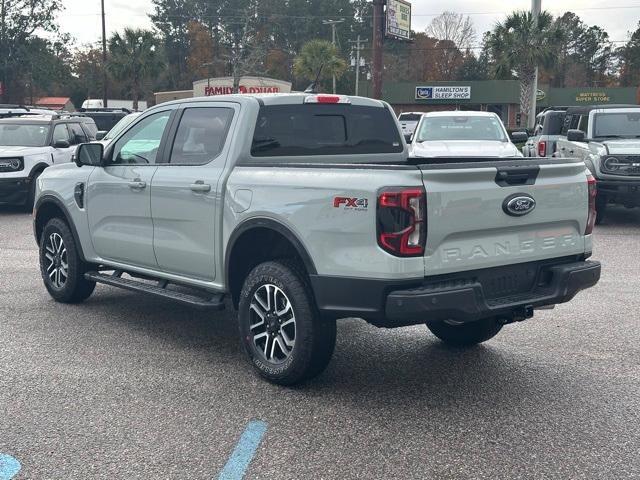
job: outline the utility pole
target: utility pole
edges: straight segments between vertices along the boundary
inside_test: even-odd
[[[535,69],[534,80],[532,86],[532,90],[530,104],[530,108],[529,115],[527,121],[527,126],[529,130],[535,128],[535,124],[537,105],[538,77],[538,66],[536,65]],[[531,8],[533,21],[536,28],[538,24],[538,19],[541,12],[541,0],[532,0],[532,4]]]
[[[368,41],[368,39],[362,40],[359,34],[356,41],[349,40],[349,43],[356,44],[356,64],[355,87],[355,96],[359,96],[359,84],[360,68],[360,64],[362,45]]]
[[[344,22],[344,18],[339,20],[323,20],[322,24],[326,25],[330,25],[332,29],[332,43],[335,47],[336,45],[336,39],[337,41],[336,32],[336,25]],[[333,94],[337,93],[336,92],[336,77],[334,73],[333,78]]]
[[[373,88],[373,97],[377,99],[381,99],[382,95],[383,42],[383,34],[384,22],[383,18],[384,14],[384,8],[385,0],[373,0],[373,51],[372,66]]]
[[[106,108],[108,107],[107,82],[107,59],[106,36],[105,12],[104,1],[105,0],[101,0],[101,10],[102,32],[102,58],[103,80],[103,107]]]

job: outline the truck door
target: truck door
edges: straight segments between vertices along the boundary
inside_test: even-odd
[[[52,158],[54,164],[65,163],[70,161],[73,153],[77,147],[72,144],[72,139],[68,130],[67,125],[62,123],[54,126],[51,144],[53,147]],[[56,143],[60,141],[69,143],[67,147],[55,147]]]
[[[167,127],[172,111],[168,109],[145,116],[116,141],[105,151],[106,163],[104,167],[95,169],[89,178],[87,190],[87,206],[89,223],[94,249],[102,258],[129,265],[151,268],[156,268],[157,264],[153,250],[153,226],[151,214],[150,186],[157,167],[156,161],[165,142]]]
[[[151,186],[151,209],[153,213],[154,249],[159,267],[166,272],[209,281],[214,280],[216,275],[216,239],[221,235],[216,226],[221,225],[222,205],[222,175],[228,156],[232,123],[238,112],[238,104],[222,102],[186,104],[178,111],[168,146],[166,163],[159,165]]]

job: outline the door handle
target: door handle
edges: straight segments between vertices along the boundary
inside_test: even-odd
[[[199,193],[207,193],[211,191],[211,185],[207,184],[206,184],[202,181],[200,180],[190,185],[190,189],[194,192]]]
[[[134,180],[129,182],[128,184],[130,188],[136,190],[140,190],[146,188],[146,182],[140,180],[140,179],[136,179]]]

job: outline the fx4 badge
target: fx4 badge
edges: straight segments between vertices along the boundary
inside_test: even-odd
[[[368,199],[366,198],[335,197],[333,203],[334,208],[342,208],[345,210],[366,210],[368,207]]]
[[[523,193],[512,195],[506,198],[503,204],[503,211],[508,215],[516,217],[523,216],[533,211],[536,206],[536,202],[533,197]]]

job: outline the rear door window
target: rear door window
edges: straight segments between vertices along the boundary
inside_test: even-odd
[[[216,107],[200,107],[196,108],[187,108],[184,112],[180,121],[172,148],[170,160],[170,164],[197,165],[207,164],[218,156],[223,149],[234,111],[230,108]]]
[[[87,137],[85,133],[79,124],[75,123],[68,124],[71,135],[71,145],[75,145],[87,142],[88,141]]]
[[[335,155],[390,153],[398,153],[403,151],[403,147],[393,114],[385,108],[360,106],[342,104],[334,105],[302,104],[304,105],[283,105],[263,106],[260,110],[254,134],[251,151],[252,157]]]

